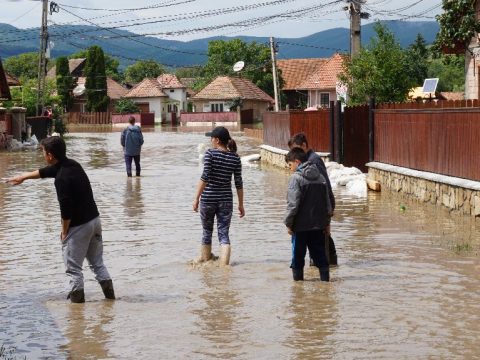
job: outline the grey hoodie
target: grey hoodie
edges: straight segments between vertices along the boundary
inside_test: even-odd
[[[139,126],[135,125],[130,125],[121,133],[121,144],[124,148],[125,155],[132,156],[140,155],[141,150],[141,146],[142,146],[144,142],[143,135]]]
[[[287,197],[287,208],[284,221],[284,224],[295,232],[325,229],[330,222],[330,216],[332,209],[329,197],[326,179],[320,173],[316,165],[308,161],[299,165],[297,169],[290,178],[288,186]]]

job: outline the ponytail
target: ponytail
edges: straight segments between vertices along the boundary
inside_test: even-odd
[[[235,153],[237,152],[237,147],[236,142],[232,139],[230,138],[228,141],[227,146],[226,146],[229,151]]]

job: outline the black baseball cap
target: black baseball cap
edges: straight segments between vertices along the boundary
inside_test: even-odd
[[[227,143],[231,138],[229,132],[226,128],[222,126],[219,126],[215,128],[210,132],[206,132],[205,135],[206,136],[213,138],[217,138],[223,143]]]

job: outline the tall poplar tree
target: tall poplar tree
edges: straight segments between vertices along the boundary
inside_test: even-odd
[[[59,57],[56,61],[56,78],[57,92],[60,99],[60,103],[65,111],[69,111],[72,106],[73,102],[73,96],[72,92],[75,85],[75,79],[71,75],[69,69],[69,60],[65,57]]]
[[[88,49],[86,63],[84,72],[86,77],[86,81],[85,85],[87,101],[86,106],[87,111],[96,112],[103,112],[107,111],[109,103],[109,99],[107,95],[107,81],[105,67],[105,58],[103,50],[98,46],[93,46]]]

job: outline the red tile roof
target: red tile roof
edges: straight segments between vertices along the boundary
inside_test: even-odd
[[[347,55],[334,54],[329,60],[307,79],[298,86],[297,89],[308,90],[314,90],[335,89],[338,80],[338,76],[343,70],[343,64]]]
[[[440,92],[440,95],[446,100],[465,100],[465,97],[463,92]]]
[[[159,76],[158,75],[157,80],[160,85],[162,89],[165,88],[169,89],[182,88],[186,88],[178,79],[175,75],[171,74],[163,74]]]
[[[128,90],[114,80],[108,77],[107,78],[107,94],[110,99],[115,99],[113,100],[119,99],[126,96]],[[86,79],[85,77],[79,77],[77,80],[77,86],[81,85],[85,85]]]
[[[219,76],[211,82],[205,87],[192,97],[192,99],[197,100],[201,99],[208,100],[230,100],[235,98],[239,98],[247,100],[255,100],[273,103],[274,102],[273,98],[268,95],[249,80],[236,77]]]
[[[161,97],[169,97],[162,90],[160,83],[155,79],[150,78],[146,78],[143,80],[129,91],[124,97],[131,98],[140,98]]]
[[[299,59],[277,60],[277,66],[281,71],[281,75],[285,83],[282,90],[296,90],[300,84],[306,80],[310,76],[315,72],[328,61],[328,59],[322,58],[309,58],[307,59]]]
[[[82,75],[83,71],[83,67],[84,67],[86,62],[86,58],[80,58],[76,59],[70,59],[68,60],[69,64],[69,73],[77,76]],[[55,78],[56,76],[56,66],[53,66],[47,73],[46,77],[49,78]]]

